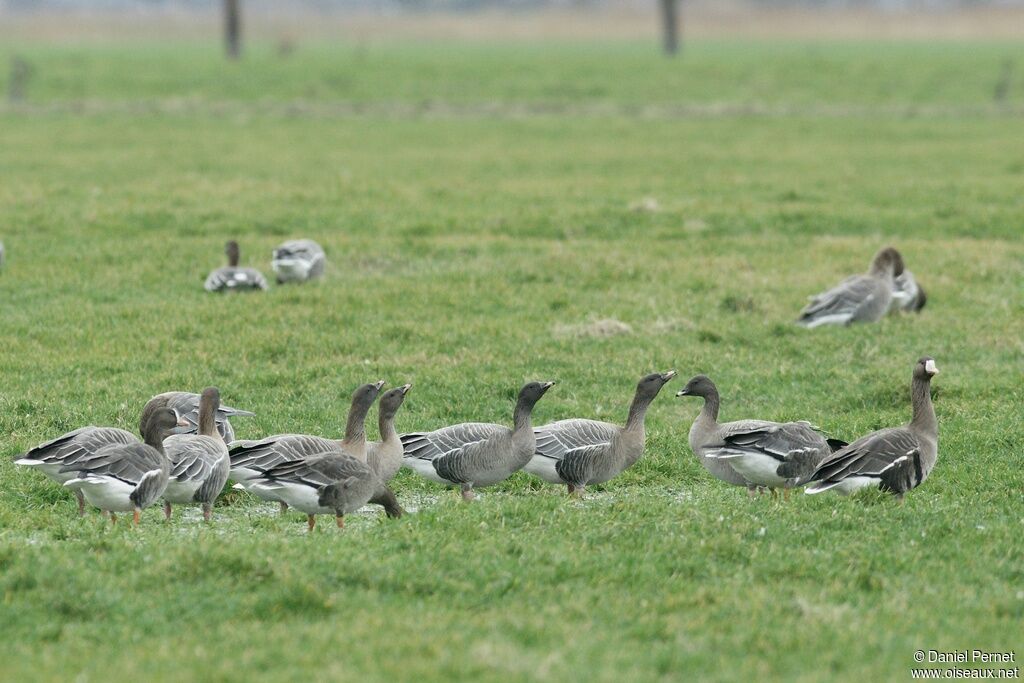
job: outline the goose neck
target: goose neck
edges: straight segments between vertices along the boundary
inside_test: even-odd
[[[912,406],[913,416],[910,425],[917,431],[930,435],[937,435],[937,421],[930,393],[930,379],[914,377],[911,390],[912,396]]]

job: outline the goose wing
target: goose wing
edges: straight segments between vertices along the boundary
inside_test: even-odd
[[[831,453],[828,443],[808,422],[798,422],[778,423],[766,421],[749,420],[725,425],[721,433],[722,446],[708,454],[713,457],[717,455],[765,455],[779,462],[776,472],[780,477],[799,480],[808,477],[822,459]]]
[[[228,454],[226,446],[217,438],[199,435],[170,435],[164,442],[165,453],[170,463],[170,478],[181,483],[205,481],[211,477],[224,457]]]
[[[86,426],[41,444],[18,457],[20,464],[44,463],[49,464],[71,464],[95,453],[102,448],[112,445],[125,445],[139,442],[138,438],[128,431],[116,428]]]
[[[836,286],[813,297],[811,301],[802,311],[799,323],[807,325],[825,322],[844,322],[850,320],[859,309],[874,299],[876,283],[875,279],[865,274],[848,278]]]
[[[107,446],[88,456],[81,458],[75,463],[68,464],[61,468],[61,472],[76,472],[80,475],[91,475],[112,477],[133,485],[143,482],[149,474],[162,468],[162,455],[155,449],[143,443],[132,443]]]
[[[484,441],[509,430],[504,426],[487,423],[464,423],[447,427],[431,432],[418,432],[401,435],[400,439],[403,447],[403,457],[427,460],[431,461],[471,444]]]
[[[620,429],[617,425],[587,419],[571,419],[556,422],[534,429],[536,443],[535,454],[540,456],[557,460],[562,460],[572,451],[599,445],[608,446]]]
[[[265,472],[285,463],[301,461],[331,452],[340,452],[337,442],[311,435],[284,434],[253,441],[236,441],[231,445],[229,453],[232,470],[243,469],[251,469]]]
[[[302,461],[286,462],[271,468],[264,473],[265,479],[302,485],[317,489],[353,477],[363,479],[373,476],[372,470],[364,463],[350,456],[339,453],[332,453]]]
[[[921,444],[917,436],[905,426],[877,431],[868,435],[835,452],[821,463],[811,477],[815,490],[824,490],[850,477],[866,477],[878,480],[882,486],[898,492],[908,490],[923,481],[921,458]],[[914,484],[903,489],[905,483]]]
[[[252,268],[241,268],[223,267],[212,271],[208,276],[204,284],[204,290],[211,292],[230,291],[252,289],[266,290],[269,286],[263,274]]]
[[[556,472],[564,482],[581,486],[587,484],[591,478],[595,463],[600,458],[606,456],[611,445],[609,441],[570,449],[565,452],[555,465]]]

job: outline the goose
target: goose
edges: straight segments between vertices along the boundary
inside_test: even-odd
[[[140,511],[158,500],[168,486],[169,464],[163,449],[163,440],[167,435],[187,427],[187,422],[178,418],[172,409],[163,407],[153,410],[144,426],[144,443],[114,444],[100,449],[90,456],[64,466],[61,472],[73,472],[77,475],[63,484],[68,489],[81,491],[90,504],[109,514],[112,523],[116,523],[116,513],[132,511],[135,526],[139,523]]]
[[[919,486],[928,476],[937,461],[938,425],[930,393],[930,381],[939,371],[933,358],[925,356],[919,359],[913,369],[911,386],[912,420],[903,427],[883,429],[864,436],[836,452],[820,464],[811,477],[812,482],[805,490],[809,495],[831,490],[847,495],[864,488],[875,487],[893,494],[901,501],[906,492]]]
[[[531,414],[535,404],[555,382],[531,382],[521,387],[514,412],[512,429],[501,425],[482,423],[464,423],[429,432],[408,433],[400,437],[404,451],[403,464],[428,480],[443,484],[460,486],[463,499],[469,501],[475,497],[474,489],[500,483],[525,466],[535,454],[536,442],[531,421]]]
[[[177,391],[163,393],[153,397],[147,405],[147,409],[151,404],[166,405],[174,410],[182,418],[187,421],[189,427],[185,433],[193,434],[198,433],[200,394]],[[216,427],[218,432],[226,443],[230,443],[235,440],[235,432],[228,418],[241,417],[253,417],[255,413],[220,404],[215,414]],[[140,432],[144,425],[140,422]],[[143,415],[147,414],[144,407]]]
[[[342,453],[365,463],[367,459],[365,428],[366,417],[384,384],[384,380],[364,385],[356,389],[352,396],[344,438],[339,441],[310,435],[290,434],[281,434],[258,440],[234,442],[230,448],[230,478],[237,483],[235,488],[244,489],[261,499],[280,502],[282,513],[286,508],[285,501],[279,499],[276,494],[277,488],[269,489],[263,487],[260,482],[263,474],[278,465],[315,458],[333,452]]]
[[[586,485],[606,482],[630,467],[642,456],[645,445],[645,416],[649,406],[665,384],[677,375],[673,369],[664,373],[653,373],[642,378],[637,385],[624,428],[610,423],[586,419],[570,419],[558,421],[535,429],[536,444],[535,453],[523,469],[549,483],[567,485],[569,494],[582,496]]]
[[[28,467],[39,471],[52,480],[62,485],[76,476],[74,472],[63,471],[63,467],[93,456],[99,450],[108,446],[137,444],[141,441],[132,433],[122,429],[110,427],[99,427],[90,425],[74,430],[56,438],[38,445],[15,459],[15,464]],[[142,413],[142,423],[147,422],[155,410],[167,406],[167,401],[155,399],[147,404]],[[81,490],[77,489],[74,492],[78,503],[79,515],[85,515],[85,499]]]
[[[383,504],[389,517],[401,517],[402,511],[392,493],[382,483],[367,463],[344,453],[333,451],[308,459],[279,463],[262,472],[250,481],[255,489],[272,494],[275,499],[307,514],[308,531],[313,532],[318,514],[335,514],[338,528],[343,528],[345,515],[358,509],[370,501]]]
[[[212,513],[212,505],[225,486],[229,473],[230,461],[227,447],[216,428],[215,414],[219,406],[220,396],[217,387],[207,387],[200,397],[198,434],[175,434],[166,438],[163,445],[170,464],[169,482],[163,495],[165,519],[171,520],[172,504],[201,503],[204,520],[209,521]]]
[[[401,468],[403,451],[402,444],[394,425],[395,417],[412,385],[406,384],[390,390],[380,397],[378,423],[381,441],[372,441],[367,443],[367,461],[382,482],[389,482]]]
[[[890,310],[901,310],[907,312],[920,312],[926,304],[927,298],[926,292],[917,282],[912,272],[905,269],[894,281]]]
[[[774,495],[776,488],[783,488],[787,496],[790,488],[806,483],[819,463],[837,448],[844,446],[844,442],[826,439],[807,421],[781,423],[759,420],[743,420],[721,424],[717,422],[721,398],[714,383],[706,375],[696,375],[677,393],[677,397],[698,396],[704,398],[704,407],[692,425],[689,435],[691,449],[710,473],[728,483],[747,486],[749,494],[762,487],[769,488]]]
[[[273,251],[272,268],[276,275],[277,283],[282,284],[289,282],[304,282],[318,278],[323,274],[326,261],[324,250],[316,242],[306,239],[285,241]]]
[[[204,285],[204,289],[209,292],[240,291],[266,290],[268,286],[266,279],[258,270],[246,267],[239,267],[240,253],[239,245],[236,241],[232,240],[225,244],[225,253],[228,259],[228,265],[212,271],[208,276]]]
[[[874,322],[883,317],[888,311],[896,278],[903,272],[903,259],[895,249],[888,247],[881,250],[875,255],[868,273],[850,277],[831,289],[810,298],[810,302],[803,310],[797,323],[810,329],[825,324],[836,324],[847,325],[859,322]]]

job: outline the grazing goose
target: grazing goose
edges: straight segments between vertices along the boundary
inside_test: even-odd
[[[810,297],[811,302],[806,306],[797,322],[801,325],[810,328],[826,324],[836,324],[847,325],[858,322],[875,322],[888,312],[893,291],[895,278],[903,272],[903,260],[895,249],[889,247],[881,250],[875,255],[868,273],[850,277],[826,292]]]
[[[497,424],[477,423],[465,423],[447,427],[431,432],[411,433],[400,436],[404,453],[403,464],[430,481],[450,485],[459,485],[464,499],[468,501],[474,498],[474,489],[489,486],[503,481],[526,465],[534,455],[536,444],[531,418],[534,405],[555,382],[531,382],[521,388],[514,412],[512,429]]]
[[[285,502],[277,497],[277,488],[267,489],[260,483],[264,473],[282,464],[312,459],[331,453],[342,453],[364,463],[367,459],[365,429],[366,417],[384,384],[383,380],[376,383],[364,385],[356,389],[352,396],[344,438],[339,441],[310,435],[288,434],[275,435],[259,440],[234,442],[230,449],[231,472],[230,478],[237,483],[235,488],[242,488],[262,499],[282,503],[282,513],[286,508]]]
[[[199,423],[199,413],[200,395],[193,393],[176,391],[174,392],[166,392],[153,397],[147,405],[147,409],[151,404],[166,405],[174,410],[182,418],[187,422],[189,426],[185,433],[197,434]],[[235,440],[235,433],[228,419],[236,417],[250,417],[256,414],[221,404],[215,413],[217,430],[227,444]],[[140,423],[140,433],[144,424]],[[144,407],[143,415],[147,414]]]
[[[326,260],[324,251],[316,242],[306,239],[286,241],[279,246],[273,251],[272,267],[279,285],[289,282],[304,282],[318,278],[323,274]]]
[[[845,443],[824,438],[810,423],[804,421],[783,423],[759,420],[743,420],[721,424],[717,422],[720,403],[720,396],[714,383],[705,375],[696,375],[676,396],[698,396],[704,398],[704,407],[692,425],[689,436],[690,446],[706,469],[719,479],[735,485],[746,485],[751,495],[757,487],[767,487],[774,493],[776,488],[783,487],[788,497],[788,489],[806,483],[818,464],[832,452],[832,446],[839,447]]]
[[[264,275],[254,268],[239,267],[240,253],[239,245],[236,241],[232,240],[225,245],[225,253],[228,259],[228,265],[212,271],[208,276],[204,285],[204,290],[212,292],[266,290],[268,286]]]
[[[916,281],[912,272],[905,269],[894,281],[890,310],[901,310],[907,312],[920,312],[926,304],[927,298],[926,292]]]
[[[112,522],[116,522],[115,512],[133,512],[134,523],[138,525],[140,512],[161,497],[168,483],[169,465],[163,449],[163,440],[167,435],[187,427],[187,422],[179,419],[171,408],[158,408],[152,411],[143,428],[145,443],[115,444],[99,449],[96,453],[64,466],[61,472],[73,472],[77,475],[63,484],[71,490],[80,490],[90,504],[109,514]]]
[[[642,456],[645,445],[645,416],[649,406],[666,383],[677,374],[673,371],[649,374],[639,381],[624,428],[610,423],[584,419],[571,419],[558,421],[535,429],[536,444],[535,453],[524,469],[547,482],[567,485],[569,494],[582,495],[586,485],[606,482],[634,464]]]
[[[170,520],[172,512],[172,504],[201,503],[204,520],[210,521],[213,503],[224,487],[228,478],[230,462],[227,447],[216,428],[215,416],[220,400],[219,390],[214,386],[203,390],[200,401],[198,434],[178,434],[170,436],[164,441],[164,449],[170,464],[169,482],[163,495],[165,518]]]
[[[63,471],[64,465],[70,465],[92,456],[102,448],[113,445],[124,445],[140,443],[139,439],[132,433],[122,429],[109,427],[85,426],[36,446],[15,460],[15,464],[38,470],[54,481],[62,485],[76,476],[74,472]],[[142,413],[142,424],[146,423],[156,409],[167,406],[167,399],[154,399],[147,404]],[[73,490],[78,502],[79,514],[85,515],[85,498],[80,490]]]
[[[930,392],[930,381],[939,371],[932,357],[922,357],[914,366],[911,385],[912,419],[906,426],[879,430],[863,437],[836,452],[818,466],[811,478],[812,484],[805,489],[809,495],[831,490],[847,495],[863,488],[876,487],[894,494],[901,500],[906,492],[918,486],[926,479],[937,461],[938,426]]]
[[[377,502],[383,505],[388,516],[394,517],[401,516],[402,511],[390,490],[383,486],[369,465],[351,456],[336,451],[308,459],[290,462],[283,462],[270,468],[251,480],[254,489],[269,492],[278,500],[306,514],[310,533],[314,529],[316,514],[334,514],[339,528],[344,526],[344,515],[353,512],[369,502]]]
[[[394,425],[395,417],[412,385],[406,384],[388,391],[380,398],[378,423],[381,441],[372,441],[367,443],[367,461],[382,482],[386,483],[392,479],[401,467],[402,463],[403,449],[401,441]]]

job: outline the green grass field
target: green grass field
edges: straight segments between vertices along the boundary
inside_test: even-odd
[[[908,680],[916,649],[1021,649],[1024,602],[1024,419],[1024,242],[1024,45],[988,43],[697,43],[671,63],[643,44],[347,44],[302,46],[288,60],[257,44],[241,64],[225,64],[211,45],[10,47],[34,67],[24,103],[0,105],[0,235],[9,257],[0,277],[0,636],[3,680],[533,680]],[[412,515],[389,521],[375,510],[353,517],[342,534],[326,523],[307,536],[304,519],[233,492],[221,498],[210,526],[186,508],[169,525],[151,508],[137,530],[76,516],[73,498],[37,473],[12,466],[11,455],[85,423],[133,428],[143,403],[158,391],[219,385],[226,402],[259,413],[234,425],[242,439],[286,431],[340,436],[351,389],[370,380],[415,384],[398,421],[400,431],[435,428],[458,420],[509,421],[514,393],[525,379],[558,379],[535,413],[537,423],[577,416],[622,421],[638,377],[656,369],[709,374],[723,391],[723,418],[808,419],[844,440],[908,420],[911,364],[927,353],[943,370],[933,384],[940,429],[940,459],[930,479],[901,505],[884,496],[757,499],[707,477],[685,439],[700,404],[672,397],[683,382],[672,381],[648,413],[648,452],[634,468],[577,502],[521,473],[470,504],[403,471],[394,486]],[[848,329],[802,330],[791,324],[807,296],[858,270],[886,243],[898,247],[931,296],[924,313]],[[285,237],[315,237],[333,264],[323,282],[250,296],[214,297],[201,289],[229,237],[241,241],[244,262],[269,272],[269,251]],[[599,335],[603,318],[626,322],[632,333]]]

